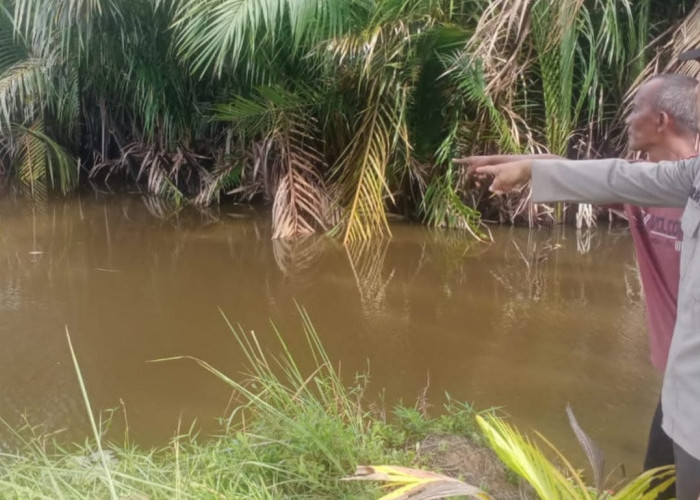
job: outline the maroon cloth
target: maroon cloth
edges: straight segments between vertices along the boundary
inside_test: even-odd
[[[676,318],[679,281],[680,277],[680,253],[682,234],[680,219],[684,210],[675,208],[644,207],[624,205],[633,239],[645,297],[652,363],[661,373],[665,370]]]

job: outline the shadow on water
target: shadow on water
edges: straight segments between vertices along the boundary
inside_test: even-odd
[[[607,453],[611,462],[625,461],[632,471],[640,465],[648,420],[659,392],[659,378],[649,365],[643,307],[630,238],[623,228],[603,228],[585,233],[562,227],[536,231],[496,227],[493,244],[477,244],[463,233],[394,223],[394,238],[344,247],[325,236],[272,242],[268,218],[242,207],[209,211],[179,210],[140,197],[96,196],[51,203],[36,211],[8,198],[0,201],[0,342],[0,416],[16,424],[24,413],[49,430],[65,429],[66,439],[87,435],[87,422],[64,336],[65,325],[69,326],[94,407],[120,408],[114,424],[117,433],[124,428],[123,405],[132,437],[144,445],[164,443],[175,431],[178,422],[196,419],[204,431],[214,429],[214,417],[223,416],[230,396],[224,386],[196,366],[184,363],[146,363],[150,360],[181,355],[197,356],[237,377],[246,369],[218,309],[234,322],[255,331],[263,342],[272,336],[271,320],[300,354],[304,340],[296,303],[305,306],[329,353],[347,378],[369,366],[372,383],[369,394],[383,394],[385,404],[412,402],[426,387],[433,414],[439,412],[445,394],[483,407],[503,406],[521,428],[538,428],[569,453],[579,452],[563,411],[569,401],[582,424]]]

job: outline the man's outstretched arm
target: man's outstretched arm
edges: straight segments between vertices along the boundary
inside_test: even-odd
[[[508,192],[521,186],[533,179],[532,196],[534,202],[549,202],[560,201],[598,203],[627,203],[639,205],[674,206],[683,207],[700,169],[700,161],[697,157],[676,162],[646,163],[632,163],[622,160],[522,160],[496,165],[481,166],[475,169],[476,176],[494,175],[490,190],[497,192]]]

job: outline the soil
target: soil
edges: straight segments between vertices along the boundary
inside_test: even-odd
[[[498,459],[493,451],[483,446],[477,445],[465,437],[456,435],[433,435],[427,437],[419,446],[418,450],[421,461],[425,463],[429,469],[461,480],[480,488],[496,500],[527,500],[537,498],[532,489],[522,481],[518,482],[508,478],[505,467]]]

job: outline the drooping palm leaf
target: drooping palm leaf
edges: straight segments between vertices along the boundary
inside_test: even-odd
[[[236,66],[241,62],[245,63],[259,47],[262,39],[274,39],[281,37],[290,41],[296,49],[308,37],[313,42],[338,33],[353,16],[352,9],[364,0],[336,0],[321,2],[314,0],[182,0],[177,9],[173,26],[178,34],[177,50],[180,57],[191,62],[193,71],[200,74],[210,70],[219,76],[227,65]]]
[[[361,115],[361,121],[353,141],[336,168],[339,177],[336,182],[339,204],[344,210],[341,221],[344,245],[352,241],[368,239],[374,236],[391,234],[385,214],[384,197],[389,191],[385,178],[386,167],[389,160],[396,130],[396,108],[377,98],[378,89],[373,89],[374,96],[370,96],[370,104]],[[377,100],[372,102],[372,97]]]
[[[330,204],[322,175],[325,160],[317,147],[320,131],[311,112],[318,102],[319,97],[310,89],[299,89],[295,94],[279,87],[258,87],[254,98],[236,97],[233,102],[215,107],[217,120],[245,126],[246,133],[264,137],[272,146],[271,154],[265,156],[265,164],[261,166],[268,181],[273,201],[272,213],[273,239],[312,234],[318,228],[325,228]]]
[[[433,500],[458,496],[464,496],[484,500],[488,500],[492,498],[482,490],[459,480],[437,473],[397,466],[378,465],[374,466],[358,466],[354,475],[342,479],[347,480],[380,481],[385,482],[388,488],[396,488],[395,490],[381,497],[380,500]]]
[[[43,145],[45,161],[43,166],[45,171],[41,177],[48,178],[51,188],[59,188],[64,194],[67,193],[76,187],[78,182],[78,164],[68,151],[46,134],[43,122],[39,120],[30,127],[25,127],[18,125],[13,126],[14,134],[23,134],[30,137],[32,142],[37,141]],[[20,167],[20,177],[22,177],[22,167]]]
[[[593,473],[596,489],[603,490],[605,467],[605,459],[601,450],[583,430],[576,419],[571,407],[567,403],[566,411],[569,422],[576,436],[579,443],[583,449],[590,463]]]
[[[384,4],[387,10],[378,10],[372,20],[369,28],[333,41],[330,45],[336,63],[351,70],[361,97],[361,109],[349,144],[334,167],[334,182],[337,203],[343,210],[340,228],[345,243],[391,234],[385,215],[384,198],[394,201],[387,182],[387,168],[391,160],[397,161],[402,157],[407,164],[410,160],[411,148],[408,133],[406,110],[417,75],[411,71],[410,61],[415,57],[414,48],[423,31],[431,26],[433,20],[422,8],[431,4],[409,1]],[[408,18],[389,18],[393,7]],[[413,26],[410,22],[411,16],[420,14],[422,18]]]
[[[281,128],[275,137],[279,150],[279,178],[273,203],[273,238],[284,238],[315,233],[317,227],[325,229],[329,203],[326,190],[318,169],[323,165],[323,159],[313,146],[315,129],[312,122],[302,116],[301,119],[287,119],[281,124]]]
[[[562,474],[528,438],[520,434],[513,428],[502,420],[492,416],[484,417],[477,415],[477,423],[488,440],[492,448],[504,464],[528,482],[542,499],[561,499],[590,498],[585,489],[581,490],[575,486]]]

